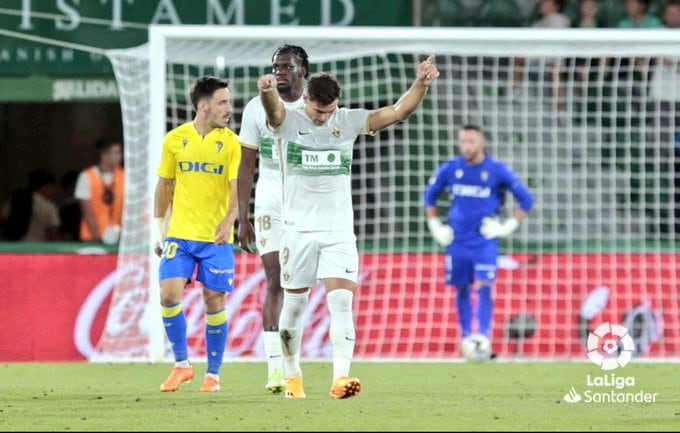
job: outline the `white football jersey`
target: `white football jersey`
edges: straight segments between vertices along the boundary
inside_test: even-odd
[[[296,109],[287,109],[284,121],[274,132],[282,157],[283,165],[283,219],[282,230],[295,231],[315,231],[336,230],[354,232],[351,184],[350,177],[354,142],[359,134],[367,134],[367,122],[370,111],[363,109],[338,108],[323,126],[316,126],[305,113],[304,106]]]
[[[240,143],[246,147],[258,151],[259,155],[258,172],[258,178],[255,188],[255,215],[265,214],[273,216],[280,216],[282,203],[281,173],[279,167],[279,158],[277,146],[275,146],[273,133],[266,126],[266,115],[259,96],[251,99],[244,109],[239,136]],[[282,100],[285,107],[294,109],[304,105],[304,100],[301,96],[298,100],[289,103]]]

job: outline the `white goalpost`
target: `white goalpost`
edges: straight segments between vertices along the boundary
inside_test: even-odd
[[[162,141],[166,131],[194,117],[188,94],[193,81],[204,74],[228,77],[235,111],[231,127],[238,133],[243,106],[257,93],[256,79],[271,70],[271,56],[280,44],[302,45],[309,55],[311,73],[324,70],[337,76],[343,88],[341,105],[374,108],[393,103],[410,85],[419,61],[434,53],[441,74],[420,109],[405,122],[371,137],[360,138],[355,145],[352,180],[356,230],[361,260],[360,279],[355,300],[357,359],[446,360],[459,358],[459,335],[454,290],[444,285],[443,250],[432,241],[425,223],[422,196],[429,177],[438,166],[456,153],[455,130],[467,122],[480,125],[488,135],[487,151],[509,165],[527,183],[536,200],[536,208],[512,239],[501,243],[501,270],[495,290],[493,346],[499,357],[509,359],[585,359],[587,334],[605,321],[626,326],[635,340],[635,357],[668,359],[680,355],[680,297],[676,243],[680,229],[680,175],[675,155],[680,151],[680,45],[671,31],[407,28],[226,26],[150,26],[148,44],[130,49],[108,51],[117,79],[123,115],[127,180],[123,229],[118,266],[121,277],[114,292],[106,326],[91,360],[167,360],[169,354],[160,317],[158,289],[158,259],[151,252],[149,223]],[[263,354],[260,312],[265,280],[257,255],[237,254],[237,289],[228,299],[229,341],[226,357],[257,360]],[[306,314],[302,355],[310,359],[329,356],[328,323],[322,287],[314,287]],[[199,358],[204,354],[201,296],[195,282],[187,290],[184,305],[187,314],[191,356]],[[508,196],[506,213],[515,205]]]

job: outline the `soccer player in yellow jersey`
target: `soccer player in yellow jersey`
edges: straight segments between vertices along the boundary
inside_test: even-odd
[[[161,258],[160,270],[161,308],[165,331],[174,351],[175,367],[161,387],[162,392],[176,392],[180,385],[193,379],[194,372],[188,358],[186,331],[187,325],[181,302],[185,286],[192,277],[197,266],[197,280],[202,283],[206,322],[206,350],[208,367],[200,392],[215,392],[220,390],[219,373],[227,339],[227,319],[225,311],[226,294],[232,292],[234,277],[233,226],[238,215],[237,192],[237,175],[241,154],[238,136],[227,127],[233,111],[226,81],[216,77],[207,76],[198,79],[189,94],[196,113],[194,119],[171,130],[165,137],[155,194],[154,231],[156,252]],[[166,236],[163,241],[163,220],[172,202],[172,208]]]

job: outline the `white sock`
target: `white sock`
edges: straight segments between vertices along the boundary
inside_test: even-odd
[[[205,376],[205,377],[209,377],[219,382],[219,375],[210,373],[206,373]]]
[[[185,361],[175,362],[175,367],[182,368],[190,368],[191,366],[188,360],[183,360]]]
[[[333,349],[333,381],[340,377],[349,377],[350,366],[352,360],[356,337],[352,310],[353,292],[346,289],[337,289],[330,291],[327,295],[327,305],[330,315],[330,329],[329,334]]]
[[[307,302],[309,295],[309,289],[307,292],[298,294],[284,291],[284,299],[279,321],[280,342],[283,356],[284,377],[286,378],[302,376],[300,364],[300,352],[303,330],[302,318]]]
[[[283,364],[281,344],[281,338],[278,331],[264,331],[264,344],[265,354],[268,365],[268,376],[270,376],[277,370],[283,371]]]

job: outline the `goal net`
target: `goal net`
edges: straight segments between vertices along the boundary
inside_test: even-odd
[[[158,308],[157,260],[151,251],[149,223],[162,140],[166,131],[194,117],[188,94],[194,79],[206,74],[228,77],[235,111],[231,127],[238,133],[243,106],[257,93],[256,78],[271,71],[271,56],[281,44],[303,45],[309,55],[311,72],[324,71],[336,75],[343,86],[341,106],[376,108],[393,103],[411,85],[418,63],[433,52],[441,74],[420,109],[407,120],[372,137],[361,136],[354,147],[352,180],[356,231],[361,264],[355,305],[357,359],[445,360],[459,358],[459,333],[454,290],[444,284],[444,250],[432,241],[425,222],[422,198],[427,181],[437,167],[456,153],[455,131],[464,123],[476,123],[487,132],[487,152],[505,162],[526,182],[536,199],[536,207],[513,238],[501,242],[500,271],[494,293],[493,349],[501,358],[586,360],[588,334],[605,322],[626,326],[635,343],[634,357],[666,358],[680,354],[680,305],[676,240],[680,222],[677,154],[680,143],[680,47],[675,36],[664,31],[481,29],[151,26],[149,45],[108,53],[115,70],[123,113],[127,180],[123,234],[119,254],[119,274],[105,328],[92,359],[170,359]],[[264,294],[264,275],[258,255],[237,254],[236,289],[226,304],[230,323],[227,358],[258,359],[263,353],[260,309]],[[324,288],[314,286],[306,312],[302,355],[308,358],[328,358],[330,350]],[[200,286],[193,282],[187,289],[184,302],[192,357],[204,356],[204,328]],[[505,212],[510,213],[516,204],[508,195]],[[440,215],[445,215],[447,202],[442,196]]]

